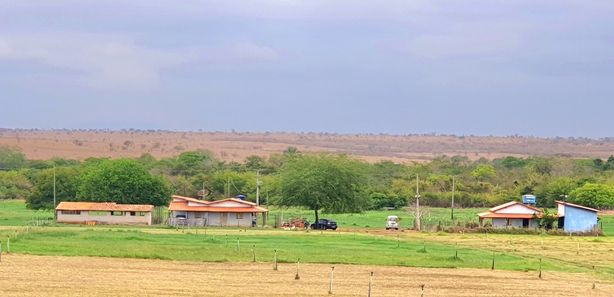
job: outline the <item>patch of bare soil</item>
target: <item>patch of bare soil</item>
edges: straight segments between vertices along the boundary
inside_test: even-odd
[[[370,162],[389,160],[396,162],[426,161],[442,155],[455,156],[465,156],[473,160],[484,157],[490,159],[511,155],[516,156],[540,155],[545,156],[593,157],[607,158],[614,150],[614,139],[604,139],[600,140],[569,138],[500,137],[413,135],[304,133],[248,133],[212,132],[187,132],[128,130],[118,131],[96,130],[20,130],[0,128],[0,144],[20,148],[30,159],[48,159],[54,157],[60,157],[74,159],[84,159],[90,157],[137,157],[145,153],[149,153],[157,157],[175,156],[186,150],[204,149],[212,151],[220,159],[228,161],[243,161],[247,156],[254,155],[267,156],[274,153],[280,153],[290,146],[306,152],[330,152],[350,154]]]
[[[330,265],[314,264],[300,265],[300,280],[295,280],[296,264],[280,264],[278,271],[273,271],[271,263],[209,263],[87,257],[32,256],[31,255],[3,255],[0,265],[0,292],[2,296],[328,296]],[[543,279],[538,279],[534,272],[517,272],[468,269],[438,269],[345,265],[335,265],[333,292],[335,296],[367,296],[369,273],[373,271],[372,296],[420,296],[420,285],[425,284],[424,296],[533,296],[537,295],[552,296],[612,296],[614,283],[599,281],[592,290],[593,281],[587,275],[548,272]]]

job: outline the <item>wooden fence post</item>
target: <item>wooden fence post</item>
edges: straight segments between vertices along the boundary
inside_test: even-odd
[[[237,247],[236,248],[239,253],[240,251],[240,240],[238,236],[237,239]]]
[[[254,243],[252,248],[253,256],[253,262],[256,262],[256,254],[255,249],[255,245]]]
[[[298,258],[297,261],[297,268],[295,278],[295,280],[300,280],[299,269],[300,258]]]
[[[539,279],[542,279],[542,258],[540,258],[539,261]]]
[[[424,295],[424,290],[425,284],[422,284],[420,285],[421,289],[421,295],[419,296],[423,297]]]
[[[495,268],[495,253],[493,250],[492,261],[491,270],[494,270]]]
[[[275,248],[274,253],[274,268],[273,270],[277,271],[278,269],[277,255],[277,251]]]
[[[368,297],[371,297],[372,288],[372,284],[373,272],[370,272],[370,274],[368,286]]]
[[[10,238],[11,237],[7,238],[7,254],[10,254]]]
[[[577,255],[579,255],[580,251],[580,244],[581,243],[577,242]]]
[[[334,266],[331,267],[331,268],[329,284],[329,289],[328,294],[333,294],[333,288],[334,272]]]

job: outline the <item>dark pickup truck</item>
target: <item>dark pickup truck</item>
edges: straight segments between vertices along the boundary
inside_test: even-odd
[[[323,230],[330,229],[335,230],[337,229],[337,225],[336,221],[332,220],[324,219],[320,219],[315,223],[311,224],[311,229],[318,229]]]

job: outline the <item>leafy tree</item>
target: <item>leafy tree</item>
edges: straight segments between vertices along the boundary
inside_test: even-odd
[[[294,158],[284,165],[281,171],[281,196],[275,203],[284,206],[304,206],[314,211],[316,222],[319,218],[319,209],[334,213],[351,212],[357,212],[365,208],[368,202],[363,187],[366,180],[364,173],[364,163],[343,156],[323,155],[305,155]]]
[[[560,200],[562,196],[568,195],[577,188],[579,187],[579,183],[571,178],[567,177],[561,177],[555,179],[544,185],[540,187],[538,191],[536,192],[538,205],[542,207],[554,207],[554,200]]]
[[[543,175],[550,175],[553,169],[553,165],[551,161],[549,159],[541,158],[537,158],[533,157],[535,158],[531,158],[531,166],[536,173]]]
[[[614,208],[614,187],[609,185],[601,184],[597,184],[587,183],[581,187],[571,192],[568,201],[590,207],[597,208]]]
[[[217,167],[218,169],[219,162],[213,155],[211,152],[204,150],[198,150],[194,151],[190,151],[180,154],[172,165],[172,169],[171,173],[174,175],[180,175],[191,176],[200,173],[208,173],[213,172]]]
[[[110,160],[104,161],[96,165],[88,167],[82,177],[80,185],[77,194],[77,200],[81,201],[112,202],[134,204],[152,204],[158,206],[167,204],[170,198],[172,191],[166,180],[161,176],[156,176],[152,175],[138,162],[134,160],[121,159],[119,160]]]
[[[245,165],[246,169],[251,170],[259,170],[265,167],[265,160],[261,156],[253,155],[252,156],[248,156],[245,160]]]
[[[31,195],[26,198],[26,207],[33,209],[53,209],[53,181],[54,169],[51,168],[42,170],[37,174],[33,178],[34,187]],[[79,168],[73,167],[59,167],[55,169],[56,183],[56,202],[58,203],[62,201],[73,201],[76,199],[76,195],[79,184],[79,178],[80,172]]]
[[[374,192],[369,195],[372,205],[371,209],[376,209],[374,210],[381,209],[387,207],[395,208],[395,209],[403,207],[407,205],[407,199],[402,198],[395,194],[391,193],[382,193]]]
[[[23,199],[30,195],[32,185],[28,179],[23,173],[22,171],[0,171],[0,200],[5,199]]]
[[[478,180],[481,181],[487,180],[493,178],[496,174],[496,172],[493,166],[489,164],[479,164],[471,173],[472,176]]]
[[[20,151],[16,149],[11,148],[7,146],[0,146],[0,169],[17,169],[21,168],[25,166],[27,162],[24,154]]]
[[[505,169],[521,168],[525,167],[527,163],[524,159],[511,156],[508,156],[499,161],[501,164]]]

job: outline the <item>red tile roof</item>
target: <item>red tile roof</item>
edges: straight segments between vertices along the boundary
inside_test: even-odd
[[[65,202],[60,202],[56,209],[57,210],[68,210],[91,211],[132,211],[149,212],[153,211],[154,207],[153,205],[147,205],[125,204],[118,204],[114,202],[67,202],[63,201]]]
[[[534,217],[533,214],[517,213],[498,213],[502,210],[516,205],[520,205],[529,209],[535,211],[535,216],[540,217],[542,216],[542,211],[535,207],[521,203],[517,201],[510,201],[512,202],[505,203],[501,205],[494,207],[490,209],[486,212],[480,213],[477,215],[481,218],[499,218],[522,219],[530,219]]]
[[[209,201],[199,200],[194,198],[174,195],[168,209],[170,211],[183,211],[206,212],[233,213],[244,213],[263,212],[267,212],[267,209],[255,205],[255,203],[234,198],[230,198],[216,201]],[[241,204],[242,206],[234,206],[230,207],[218,206],[218,204],[229,201]],[[189,202],[193,202],[201,205],[189,205]]]

